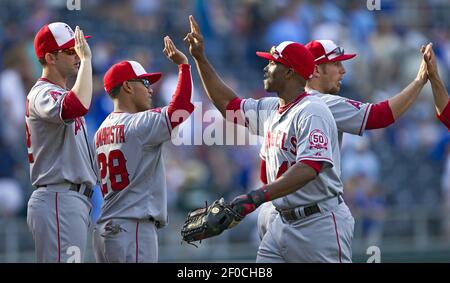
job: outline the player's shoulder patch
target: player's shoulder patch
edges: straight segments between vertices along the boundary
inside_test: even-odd
[[[59,91],[53,90],[51,90],[47,93],[54,99],[52,100],[57,101],[58,97],[62,95],[63,93]]]
[[[328,148],[328,137],[320,130],[318,129],[314,129],[310,134],[308,140],[310,149],[312,149],[323,150],[321,149],[327,150]]]
[[[354,100],[348,99],[346,99],[346,102],[351,105],[355,107],[356,109],[360,110],[361,108],[362,103]]]

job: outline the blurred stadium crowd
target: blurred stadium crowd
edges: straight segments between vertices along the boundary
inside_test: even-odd
[[[81,0],[81,11],[68,11],[65,0],[2,0],[0,6],[0,171],[0,218],[25,217],[28,198],[33,189],[30,185],[24,131],[25,96],[40,74],[40,66],[34,55],[33,44],[34,35],[43,24],[55,21],[63,21],[74,27],[78,25],[88,34],[94,36],[89,41],[93,55],[94,85],[94,99],[87,118],[91,137],[105,117],[113,108],[102,86],[103,75],[112,64],[124,59],[132,59],[140,62],[148,71],[163,71],[163,80],[154,85],[156,106],[167,105],[177,82],[177,69],[162,55],[163,35],[169,35],[181,50],[188,53],[182,41],[189,28],[187,16],[192,13],[199,23],[205,38],[207,55],[218,71],[241,97],[261,97],[265,95],[262,83],[264,61],[255,56],[255,50],[266,50],[285,39],[306,43],[313,39],[333,39],[349,52],[359,54],[356,58],[343,64],[347,70],[340,95],[360,101],[378,102],[393,96],[414,79],[421,60],[419,49],[422,44],[433,42],[440,66],[441,77],[448,82],[450,78],[450,5],[447,0],[409,1],[381,0],[381,11],[368,11],[365,0],[302,0],[225,0]],[[413,107],[393,125],[386,129],[366,132],[363,137],[345,135],[342,156],[342,174],[345,185],[345,198],[357,221],[355,237],[361,237],[375,243],[381,241],[385,235],[409,233],[412,223],[392,226],[383,225],[394,211],[413,214],[419,210],[438,215],[426,225],[432,234],[450,240],[450,136],[447,130],[435,117],[431,89],[428,84]],[[176,146],[168,144],[166,164],[169,194],[169,212],[184,212],[221,196],[228,199],[259,185],[259,146]],[[203,103],[203,111],[214,108],[206,98],[194,67],[193,76],[194,86],[193,101]],[[235,235],[237,242],[251,239],[250,233]]]

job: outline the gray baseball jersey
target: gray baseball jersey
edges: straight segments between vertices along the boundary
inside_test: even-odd
[[[261,157],[266,161],[267,179],[269,184],[280,176],[292,165],[303,160],[324,161],[323,169],[316,179],[308,183],[301,189],[291,194],[273,201],[274,205],[280,209],[291,208],[322,201],[342,193],[342,183],[339,178],[340,174],[340,155],[336,124],[328,108],[322,100],[314,95],[302,94],[282,111],[280,111],[277,98],[249,99],[242,100],[241,107],[247,119],[250,132],[264,135],[264,141],[261,152]]]
[[[257,262],[351,262],[351,242],[353,235],[353,217],[340,196],[343,192],[342,183],[340,179],[340,153],[336,123],[329,109],[322,99],[313,94],[304,93],[286,107],[279,107],[279,100],[275,98],[265,98],[258,100],[248,99],[241,101],[241,109],[246,118],[246,122],[250,132],[264,136],[264,141],[261,152],[261,156],[266,162],[267,181],[271,183],[284,173],[291,165],[304,160],[321,161],[323,165],[321,170],[317,177],[298,190],[286,196],[272,201],[276,208],[283,210],[295,209],[300,217],[294,220],[283,220],[278,213],[263,238],[257,253]],[[307,217],[303,209],[313,204],[318,205],[320,213]]]
[[[339,144],[342,145],[343,132],[361,136],[364,132],[372,105],[369,103],[364,103],[352,100],[341,96],[321,93],[315,90],[309,90],[306,92],[317,96],[323,100],[330,110],[336,122],[339,139]]]
[[[342,144],[343,133],[348,133],[358,135],[362,135],[365,129],[371,108],[371,104],[352,100],[341,96],[328,94],[323,94],[315,90],[310,89],[306,91],[311,94],[315,95],[323,100],[329,108],[336,122],[338,133],[340,148]],[[270,202],[265,204],[259,209],[258,222],[258,234],[261,240],[269,226],[273,221],[278,213]],[[270,98],[275,101],[278,98]]]
[[[62,112],[62,106],[65,96],[69,91],[44,79],[40,79],[32,88],[27,97],[26,128],[26,132],[31,181],[34,186],[70,182],[76,184],[90,184],[91,186],[96,183],[97,176],[94,170],[94,162],[92,152],[87,139],[87,133],[85,119],[81,117],[68,121],[64,121],[61,116]]]
[[[35,242],[37,262],[80,262],[84,260],[88,229],[90,221],[89,215],[91,204],[87,196],[82,194],[96,182],[96,177],[93,160],[93,153],[88,143],[84,118],[80,117],[69,121],[63,121],[62,116],[63,103],[68,91],[44,79],[40,79],[33,87],[27,97],[26,122],[26,134],[32,184],[38,188],[33,192],[28,203],[27,223]],[[78,192],[69,190],[78,187],[74,184],[79,184]]]
[[[162,156],[163,143],[170,140],[172,130],[167,113],[167,107],[136,113],[111,113],[100,126],[94,138],[97,159],[100,172],[101,186],[104,197],[104,202],[98,223],[114,218],[145,220],[151,217],[161,225],[165,225],[167,221],[166,181],[165,172]]]

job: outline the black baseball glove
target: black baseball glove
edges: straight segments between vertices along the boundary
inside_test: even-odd
[[[232,228],[240,222],[243,218],[240,214],[233,210],[229,204],[225,203],[224,199],[222,198],[213,202],[211,205],[204,208],[200,208],[189,212],[181,231],[181,235],[184,241],[190,243],[203,240],[221,234],[224,230]]]

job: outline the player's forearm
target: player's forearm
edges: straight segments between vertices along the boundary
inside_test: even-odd
[[[179,67],[179,72],[178,83],[175,91],[169,104],[168,109],[168,114],[171,124],[172,128],[174,128],[187,119],[187,116],[191,114],[194,110],[194,106],[191,101],[192,91],[192,81],[190,69],[190,65],[185,64],[181,64]],[[177,110],[180,113],[176,113]]]
[[[448,93],[443,83],[438,74],[435,75],[437,76],[430,76],[430,80],[436,109],[438,114],[440,115],[448,104],[449,102],[449,98]]]
[[[417,98],[420,92],[425,84],[419,80],[415,80],[412,82],[398,94],[388,100],[390,108],[391,108],[394,119],[397,120],[402,114],[408,110]]]
[[[242,216],[245,216],[253,211],[258,207],[264,203],[290,194],[300,189],[310,181],[316,178],[317,174],[316,170],[300,161],[286,171],[284,174],[275,181],[256,190],[254,190],[245,195],[237,196],[230,204],[234,210]]]
[[[193,111],[193,104],[191,103],[192,89],[192,81],[190,69],[190,65],[185,64],[181,64],[179,67],[179,71],[178,82],[174,93],[169,104],[168,109],[169,114],[177,110],[183,109],[191,112]]]
[[[93,86],[92,77],[92,67],[90,59],[85,59],[80,61],[80,67],[78,73],[77,78],[72,90],[83,105],[87,109],[89,109],[91,103],[92,97]]]
[[[269,199],[272,200],[285,196],[294,192],[306,185],[309,182],[313,180],[317,177],[317,173],[314,169],[300,161],[293,166],[288,169],[283,175],[273,182],[265,186],[266,187]]]
[[[237,97],[233,90],[226,85],[221,79],[213,67],[209,62],[206,57],[201,58],[196,58],[195,60],[198,72],[202,82],[204,88],[209,98],[214,104],[222,114],[225,118],[226,107],[233,98]]]

